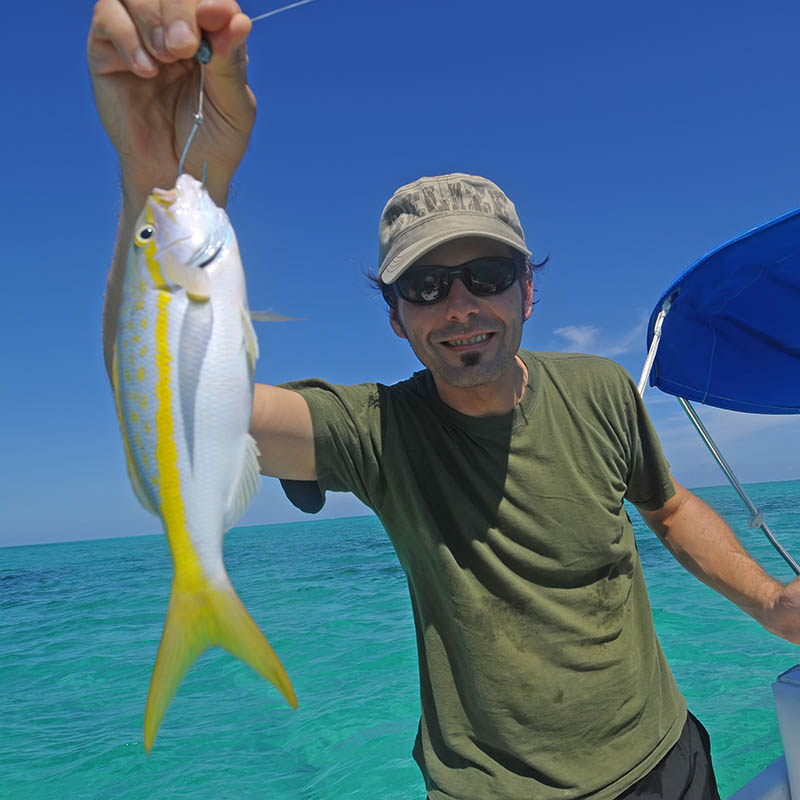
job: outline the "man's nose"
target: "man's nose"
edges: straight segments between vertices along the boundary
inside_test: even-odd
[[[448,296],[445,300],[446,306],[446,314],[449,319],[462,320],[479,313],[479,307],[476,297],[467,288],[461,278],[455,278],[452,282]]]

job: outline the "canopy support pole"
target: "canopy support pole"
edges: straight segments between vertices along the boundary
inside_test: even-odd
[[[800,575],[800,567],[778,541],[765,522],[762,513],[755,505],[738,480],[689,401],[679,396],[679,402],[715,460],[723,471],[729,481],[751,513],[749,524],[751,528],[760,528],[777,551],[796,574]]]
[[[663,322],[671,307],[671,298],[667,297],[664,301],[654,324],[654,334],[638,385],[638,393],[642,396],[654,362],[661,338]]]

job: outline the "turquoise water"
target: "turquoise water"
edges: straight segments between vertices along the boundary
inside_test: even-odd
[[[160,536],[0,549],[0,797],[9,798],[263,798],[278,800],[407,800],[424,796],[420,777],[410,755],[418,718],[416,655],[406,584],[386,536],[374,517],[234,529],[226,538],[226,565],[239,594],[278,652],[291,677],[301,705],[292,713],[272,687],[222,650],[207,652],[189,673],[167,713],[151,757],[145,756],[141,737],[144,705],[168,597],[172,566],[165,537]],[[796,647],[776,638],[682,570],[632,512],[661,642],[691,708],[709,729],[721,793],[726,797],[782,752],[769,686],[776,675],[800,660]],[[800,555],[800,481],[749,486],[771,525],[795,556]],[[697,492],[732,521],[742,540],[771,573],[786,580],[791,574],[760,533],[752,533],[733,490],[720,487]]]

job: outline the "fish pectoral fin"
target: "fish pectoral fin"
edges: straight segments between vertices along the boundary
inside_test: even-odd
[[[206,302],[210,296],[210,280],[207,273],[203,269],[180,262],[171,251],[167,250],[162,253],[162,269],[167,278],[175,284],[184,288],[192,300],[196,302]]]
[[[288,317],[268,309],[269,310],[251,311],[250,315],[251,320],[258,322],[291,321],[305,321],[305,318]]]
[[[181,587],[178,581],[173,581],[172,592],[160,646],[150,685],[145,714],[144,735],[145,750],[149,754],[166,711],[181,682],[194,662],[211,645],[221,646],[246,663],[275,686],[293,708],[297,707],[296,697],[286,672],[263,634],[247,612],[230,583],[220,586],[213,586],[205,580],[190,589]]]
[[[260,487],[260,477],[259,452],[257,444],[251,435],[246,434],[244,446],[240,461],[238,474],[228,498],[223,526],[226,531],[232,527],[249,505]]]
[[[178,348],[177,365],[178,384],[183,431],[192,470],[194,470],[195,434],[195,419],[197,395],[201,372],[205,361],[214,327],[214,315],[211,303],[188,303],[181,322]]]
[[[257,337],[253,327],[250,315],[244,306],[240,306],[240,316],[243,329],[244,341],[251,375],[254,375],[255,363],[259,356],[259,349]]]

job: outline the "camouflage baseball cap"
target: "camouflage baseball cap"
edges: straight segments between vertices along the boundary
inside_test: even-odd
[[[460,173],[421,178],[398,189],[385,206],[379,224],[379,278],[385,283],[392,283],[413,263],[427,252],[448,241],[467,236],[481,236],[504,243],[530,256],[514,205],[499,187],[486,178]]]

